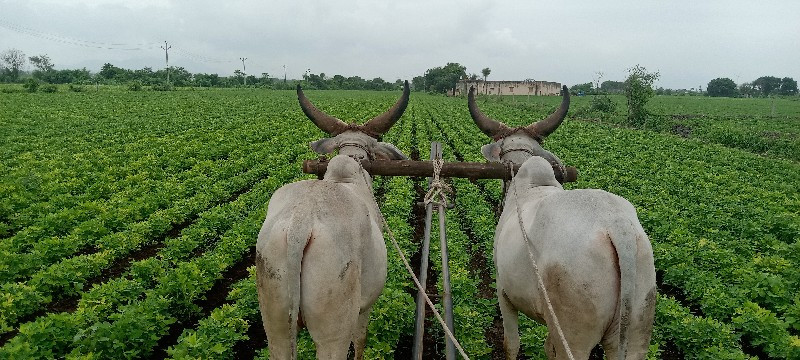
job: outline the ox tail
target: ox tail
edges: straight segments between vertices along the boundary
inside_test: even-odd
[[[609,237],[617,255],[619,275],[619,295],[616,312],[619,338],[618,349],[619,359],[624,360],[627,355],[627,347],[630,331],[632,307],[634,302],[636,281],[636,264],[637,242],[638,235],[635,230],[636,228],[628,219],[621,219],[614,225],[614,231],[609,232]]]
[[[292,216],[287,234],[287,281],[290,307],[289,320],[289,324],[291,344],[291,359],[297,359],[297,337],[300,307],[301,285],[301,274],[303,251],[308,244],[312,235],[312,222],[302,217]]]

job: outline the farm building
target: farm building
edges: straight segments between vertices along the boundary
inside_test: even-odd
[[[529,80],[519,81],[501,81],[463,80],[458,82],[455,90],[455,94],[450,94],[457,96],[467,94],[471,86],[474,86],[477,94],[482,95],[560,95],[561,84],[556,82]]]

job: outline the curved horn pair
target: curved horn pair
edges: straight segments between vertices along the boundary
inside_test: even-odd
[[[570,97],[567,87],[563,85],[561,93],[563,98],[560,107],[545,119],[536,122],[524,128],[533,134],[537,134],[543,138],[555,131],[565,118],[569,107]],[[474,87],[471,87],[468,97],[468,105],[470,113],[473,119],[482,132],[488,136],[494,138],[507,133],[512,129],[503,123],[492,119],[482,113],[475,102],[474,91]]]
[[[387,111],[382,114],[375,117],[360,127],[366,133],[372,135],[381,135],[390,129],[394,123],[400,119],[408,104],[410,92],[408,81],[405,81],[403,93],[400,99]],[[341,120],[325,113],[316,108],[304,94],[299,83],[297,89],[297,94],[300,105],[306,116],[319,128],[329,134],[333,135],[337,135],[351,128],[348,124]]]

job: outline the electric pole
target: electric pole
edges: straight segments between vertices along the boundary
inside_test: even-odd
[[[284,73],[284,84],[285,84],[287,80],[286,75],[286,65],[283,65]]]
[[[242,62],[243,66],[244,86],[246,86],[246,81],[247,77],[246,73],[245,60],[247,60],[247,58],[245,57],[240,57],[240,59]]]
[[[161,47],[161,48],[165,50],[165,54],[167,73],[167,84],[170,84],[169,76],[170,74],[169,61],[168,54],[168,50],[172,47],[168,45],[167,41],[165,41],[165,45]]]

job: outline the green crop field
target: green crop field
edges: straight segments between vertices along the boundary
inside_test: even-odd
[[[287,183],[312,177],[299,171],[302,160],[317,158],[307,144],[324,136],[300,111],[294,92],[251,90],[174,91],[170,92],[109,90],[100,92],[0,93],[0,359],[209,358],[269,358],[257,304],[253,268],[254,245],[272,192]],[[610,115],[590,111],[590,97],[577,97],[564,123],[544,145],[580,172],[579,181],[565,188],[601,188],[623,196],[633,203],[654,247],[659,293],[650,357],[657,359],[800,359],[800,101],[789,99],[713,99],[698,97],[655,97],[648,106],[654,114],[650,130],[624,128],[624,97],[612,97],[618,109]],[[451,179],[456,207],[447,211],[447,221],[456,336],[472,359],[490,359],[502,356],[502,329],[493,286],[492,240],[502,194],[499,181]],[[414,93],[402,119],[383,137],[412,158],[426,160],[431,141],[442,141],[447,161],[483,161],[479,148],[490,141],[471,122],[464,99]],[[409,359],[414,315],[413,286],[396,252],[389,246],[389,279],[371,317],[366,358]],[[374,188],[380,207],[407,257],[413,258],[419,249],[424,212],[417,204],[425,193],[425,178],[375,177]],[[392,106],[399,92],[307,91],[307,95],[322,110],[343,120],[363,122]],[[488,115],[515,126],[541,119],[558,105],[559,97],[479,98],[480,106]],[[546,328],[526,319],[522,326],[523,351],[530,359],[542,359]],[[433,321],[427,331],[428,357],[443,358],[443,333]],[[304,332],[299,339],[301,358],[314,358],[310,337]],[[432,238],[433,279],[439,281],[438,240]]]

